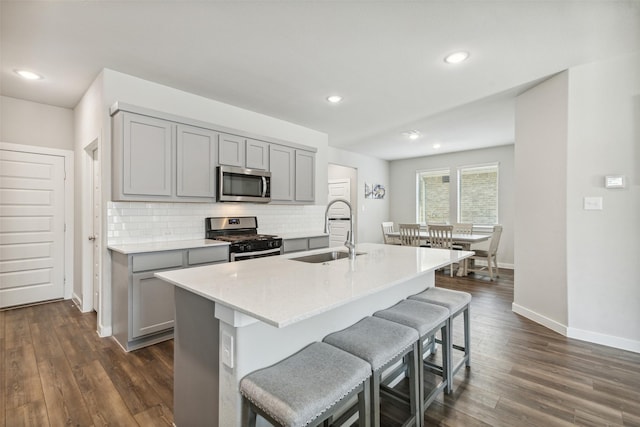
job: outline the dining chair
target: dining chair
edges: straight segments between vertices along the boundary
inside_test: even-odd
[[[382,228],[383,240],[385,244],[391,244],[398,245],[400,244],[400,240],[398,237],[390,236],[387,234],[394,232],[394,223],[392,222],[382,222],[381,226]]]
[[[473,232],[473,223],[453,223],[453,234],[471,235]],[[457,243],[454,242],[452,246],[453,250],[469,250],[470,245]]]
[[[494,267],[496,278],[499,272],[497,262],[497,251],[503,227],[500,225],[494,225],[488,248],[487,250],[478,250],[474,249],[475,255],[469,258],[475,262],[470,262],[471,266],[466,269],[471,272],[475,272],[488,271],[491,281],[493,281],[494,273]],[[479,260],[485,261],[487,265],[478,267],[475,261]]]
[[[453,242],[452,238],[453,230],[453,225],[447,225],[429,224],[428,230],[429,236],[429,243],[432,248],[453,249]],[[453,277],[453,263],[450,266],[450,276]]]
[[[420,247],[420,224],[399,224],[400,240],[401,245],[406,246],[413,246]]]
[[[472,234],[473,230],[473,224],[471,223],[457,223],[453,224],[453,233],[456,234]]]

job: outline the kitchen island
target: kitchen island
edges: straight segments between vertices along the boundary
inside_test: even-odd
[[[373,244],[359,244],[356,249],[359,254],[355,259],[344,258],[323,262],[304,262],[295,258],[331,252],[336,249],[325,249],[239,262],[156,273],[157,277],[175,285],[176,318],[174,336],[174,419],[176,427],[195,426],[239,426],[241,419],[241,398],[238,385],[242,377],[255,370],[273,364],[332,332],[340,330],[375,312],[434,285],[434,270],[472,256],[472,252]]]

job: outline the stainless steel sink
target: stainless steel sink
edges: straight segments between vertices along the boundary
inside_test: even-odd
[[[322,263],[336,260],[346,258],[349,256],[348,252],[340,251],[331,251],[333,252],[328,252],[310,255],[295,258],[291,258],[292,260],[310,263]],[[365,254],[362,252],[356,252],[356,255],[360,255]]]

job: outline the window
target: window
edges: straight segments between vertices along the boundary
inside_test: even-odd
[[[472,223],[476,225],[494,225],[498,223],[498,164],[468,167],[463,167],[458,170],[458,222],[465,223]]]
[[[450,204],[449,193],[450,172],[448,168],[444,170],[422,171],[417,173],[417,179],[418,183],[417,188],[418,193],[417,216],[418,222],[423,223],[447,223],[449,219]]]

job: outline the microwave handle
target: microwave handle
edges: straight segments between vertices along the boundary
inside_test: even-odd
[[[266,197],[267,187],[267,181],[266,177],[262,176],[262,186],[263,184],[262,191],[262,196],[263,198]]]

